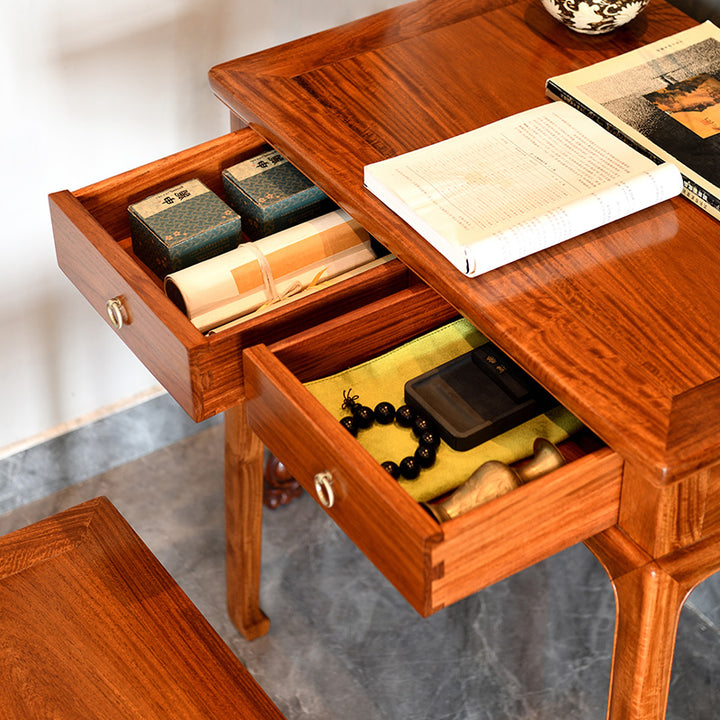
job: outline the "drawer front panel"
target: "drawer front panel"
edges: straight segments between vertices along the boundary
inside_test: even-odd
[[[428,549],[439,529],[429,515],[417,512],[417,505],[352,437],[336,422],[287,369],[262,345],[245,350],[247,414],[251,428],[310,494],[317,499],[314,479],[317,474],[327,472],[331,475],[334,501],[327,511],[348,536],[395,586],[412,606],[422,614],[427,612],[430,569]]]
[[[123,326],[117,332],[125,343],[190,415],[194,415],[195,404],[190,376],[191,353],[198,340],[198,335],[178,310],[166,300],[162,291],[137,265],[132,259],[104,230],[70,192],[61,192],[51,196],[50,205],[58,264],[70,280],[101,316],[111,325],[105,304],[112,298],[119,298],[122,303]],[[165,305],[165,313],[158,312],[157,308]]]
[[[437,608],[450,604],[616,524],[618,517],[623,462],[620,456],[606,447],[561,468],[444,525],[444,541],[433,551],[433,564],[443,567],[443,573],[433,582],[432,603]],[[479,526],[484,532],[476,532]]]

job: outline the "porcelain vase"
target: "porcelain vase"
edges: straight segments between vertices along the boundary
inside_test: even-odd
[[[556,19],[575,31],[586,34],[600,34],[610,32],[634,19],[644,8],[649,0],[583,0],[542,0],[543,6]]]

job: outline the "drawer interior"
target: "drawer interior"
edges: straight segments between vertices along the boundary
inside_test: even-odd
[[[436,308],[422,309],[421,293],[403,292],[269,346],[258,346],[245,350],[248,398],[248,418],[254,430],[312,496],[316,495],[314,480],[319,473],[330,472],[339,499],[328,513],[423,616],[613,525],[617,520],[622,460],[585,427],[560,445],[569,464],[447,522],[439,523],[407,489],[415,481],[397,482],[380,466],[379,460],[338,422],[341,398],[328,408],[311,392],[315,380],[347,371],[443,325],[453,317],[439,315]],[[369,323],[373,331],[364,332]]]
[[[337,422],[349,415],[346,398],[372,408],[382,401],[390,402],[395,409],[405,404],[404,385],[414,377],[466,353],[487,340],[465,319],[459,318],[351,367],[343,367],[330,375],[305,381],[304,385]],[[558,446],[565,460],[570,462],[603,447],[603,443],[576,418],[559,404],[489,440],[467,450],[457,450],[441,440],[433,466],[422,470],[416,479],[398,478],[398,485],[415,500],[422,503],[434,501],[447,496],[485,462],[491,460],[511,465],[526,466],[533,453],[534,439],[541,437]],[[357,441],[380,463],[393,457],[397,464],[404,456],[413,455],[418,440],[412,430],[393,423],[383,426],[375,422],[371,428],[358,430],[355,435]],[[316,363],[310,374],[316,376],[319,368]]]
[[[222,180],[222,170],[268,149],[268,145],[248,127],[242,129],[161,160],[75,191],[73,195],[105,231],[159,289],[163,290],[163,280],[144,264],[133,252],[128,216],[128,206],[175,185],[197,178],[221,198],[225,200],[225,191]],[[268,311],[264,309],[239,318],[242,323]],[[284,307],[304,295],[300,294],[293,299],[284,301],[277,306]],[[322,287],[333,285],[338,281],[327,281]],[[224,323],[220,329],[210,331],[212,335],[226,327]],[[353,272],[342,276],[341,280],[357,273]],[[370,263],[370,268],[382,263]],[[238,323],[228,322],[229,328]]]
[[[269,148],[261,138],[251,131],[244,129],[229,134],[113,177],[72,192],[74,196],[113,240],[119,244],[158,287],[162,288],[162,279],[158,277],[133,255],[128,217],[128,206],[150,196],[193,178],[197,178],[223,199],[222,170]]]

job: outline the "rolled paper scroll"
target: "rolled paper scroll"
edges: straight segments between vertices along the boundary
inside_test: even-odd
[[[253,242],[243,243],[234,250],[169,275],[165,278],[165,289],[168,296],[188,317],[199,330],[205,332],[365,264],[376,258],[369,234],[345,212],[337,210]]]

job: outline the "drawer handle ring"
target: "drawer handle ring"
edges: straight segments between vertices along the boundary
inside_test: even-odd
[[[335,500],[335,496],[333,488],[333,479],[331,473],[326,470],[315,475],[314,482],[315,490],[319,501],[325,508],[331,508],[334,504]]]
[[[106,308],[108,316],[112,325],[118,330],[122,328],[124,323],[123,308],[123,303],[121,297],[114,297],[106,301]]]

